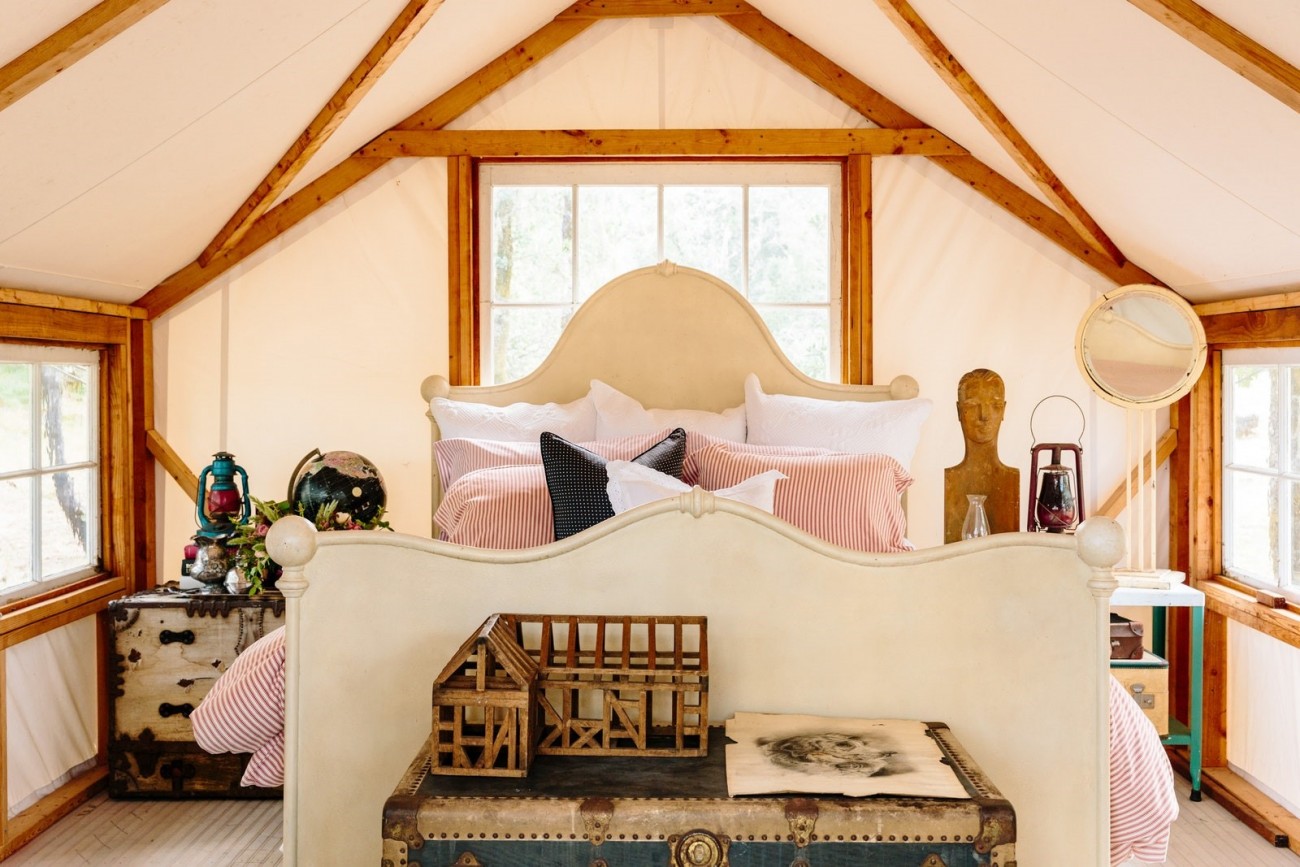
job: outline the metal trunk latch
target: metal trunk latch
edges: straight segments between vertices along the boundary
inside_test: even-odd
[[[599,846],[605,841],[611,824],[614,807],[612,800],[605,798],[590,798],[583,801],[579,808],[579,812],[588,838],[593,846]]]
[[[792,799],[786,803],[784,812],[790,827],[792,837],[797,848],[805,848],[811,842],[819,812],[816,802],[809,799]]]
[[[730,844],[730,838],[724,835],[715,835],[708,831],[697,829],[682,835],[671,835],[668,839],[670,850],[670,867],[729,867],[728,852]]]

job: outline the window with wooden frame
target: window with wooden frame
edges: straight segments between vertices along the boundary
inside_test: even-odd
[[[1224,574],[1245,583],[1279,591],[1295,602],[1300,602],[1300,348],[1225,350],[1222,355],[1222,537]]]
[[[99,521],[99,354],[95,351],[62,347],[42,347],[0,343],[0,512],[7,517],[0,524],[0,595],[32,593],[37,587],[84,577],[100,570]]]
[[[626,271],[668,260],[712,273],[748,297],[792,362],[810,376],[824,380],[840,380],[843,337],[841,307],[843,162],[729,161],[725,162],[601,162],[482,162],[477,176],[478,310],[480,380],[486,383],[511,381],[529,373],[547,356],[573,312],[600,286]]]

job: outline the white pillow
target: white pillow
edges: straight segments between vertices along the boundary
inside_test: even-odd
[[[439,427],[442,439],[463,438],[518,442],[527,441],[536,442],[543,431],[549,431],[571,441],[582,442],[595,440],[595,408],[589,394],[567,404],[548,403],[539,405],[523,403],[498,406],[435,397],[430,402],[432,414]]]
[[[701,410],[679,409],[645,409],[637,400],[598,380],[592,380],[590,395],[595,406],[596,424],[596,439],[601,440],[655,432],[680,427],[692,433],[701,433],[721,439],[744,443],[746,427],[744,404],[716,413]]]
[[[616,515],[637,506],[690,491],[692,487],[677,479],[648,467],[626,461],[612,460],[605,465],[608,477],[607,494]],[[750,477],[733,486],[714,491],[714,495],[741,502],[770,513],[773,509],[776,482],[788,477],[776,470],[770,470]]]
[[[750,373],[745,383],[748,442],[752,444],[819,447],[852,454],[882,453],[895,458],[905,468],[909,467],[918,442],[923,424],[932,411],[932,402],[927,399],[868,401],[837,401],[785,395],[769,395],[764,393],[756,375]]]

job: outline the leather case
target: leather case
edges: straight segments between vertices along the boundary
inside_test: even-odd
[[[1112,612],[1110,616],[1110,659],[1141,659],[1143,655],[1143,640],[1144,628],[1142,624],[1121,616]]]

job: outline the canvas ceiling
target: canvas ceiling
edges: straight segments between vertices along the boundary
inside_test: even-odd
[[[403,0],[172,1],[0,114],[0,285],[129,302],[195,258],[393,19]],[[1300,116],[1123,0],[914,0],[914,6],[1130,259],[1195,301],[1279,291],[1300,285],[1300,129]],[[448,0],[298,180],[300,185],[532,32],[569,4],[563,0]],[[754,0],[766,15],[1029,190],[1031,185],[872,3],[857,0]],[[1290,0],[1206,0],[1205,7],[1294,64],[1300,64],[1300,9]],[[8,61],[93,5],[93,0],[0,0],[0,62]],[[721,51],[667,35],[658,62],[613,81],[666,74],[699,76],[701,87],[726,87],[728,62],[757,49],[735,44]],[[624,94],[629,126],[655,126],[660,112]],[[500,119],[501,124],[564,126],[564,111]],[[601,29],[595,28],[561,51],[600,53]],[[590,96],[607,98],[596,78]]]

